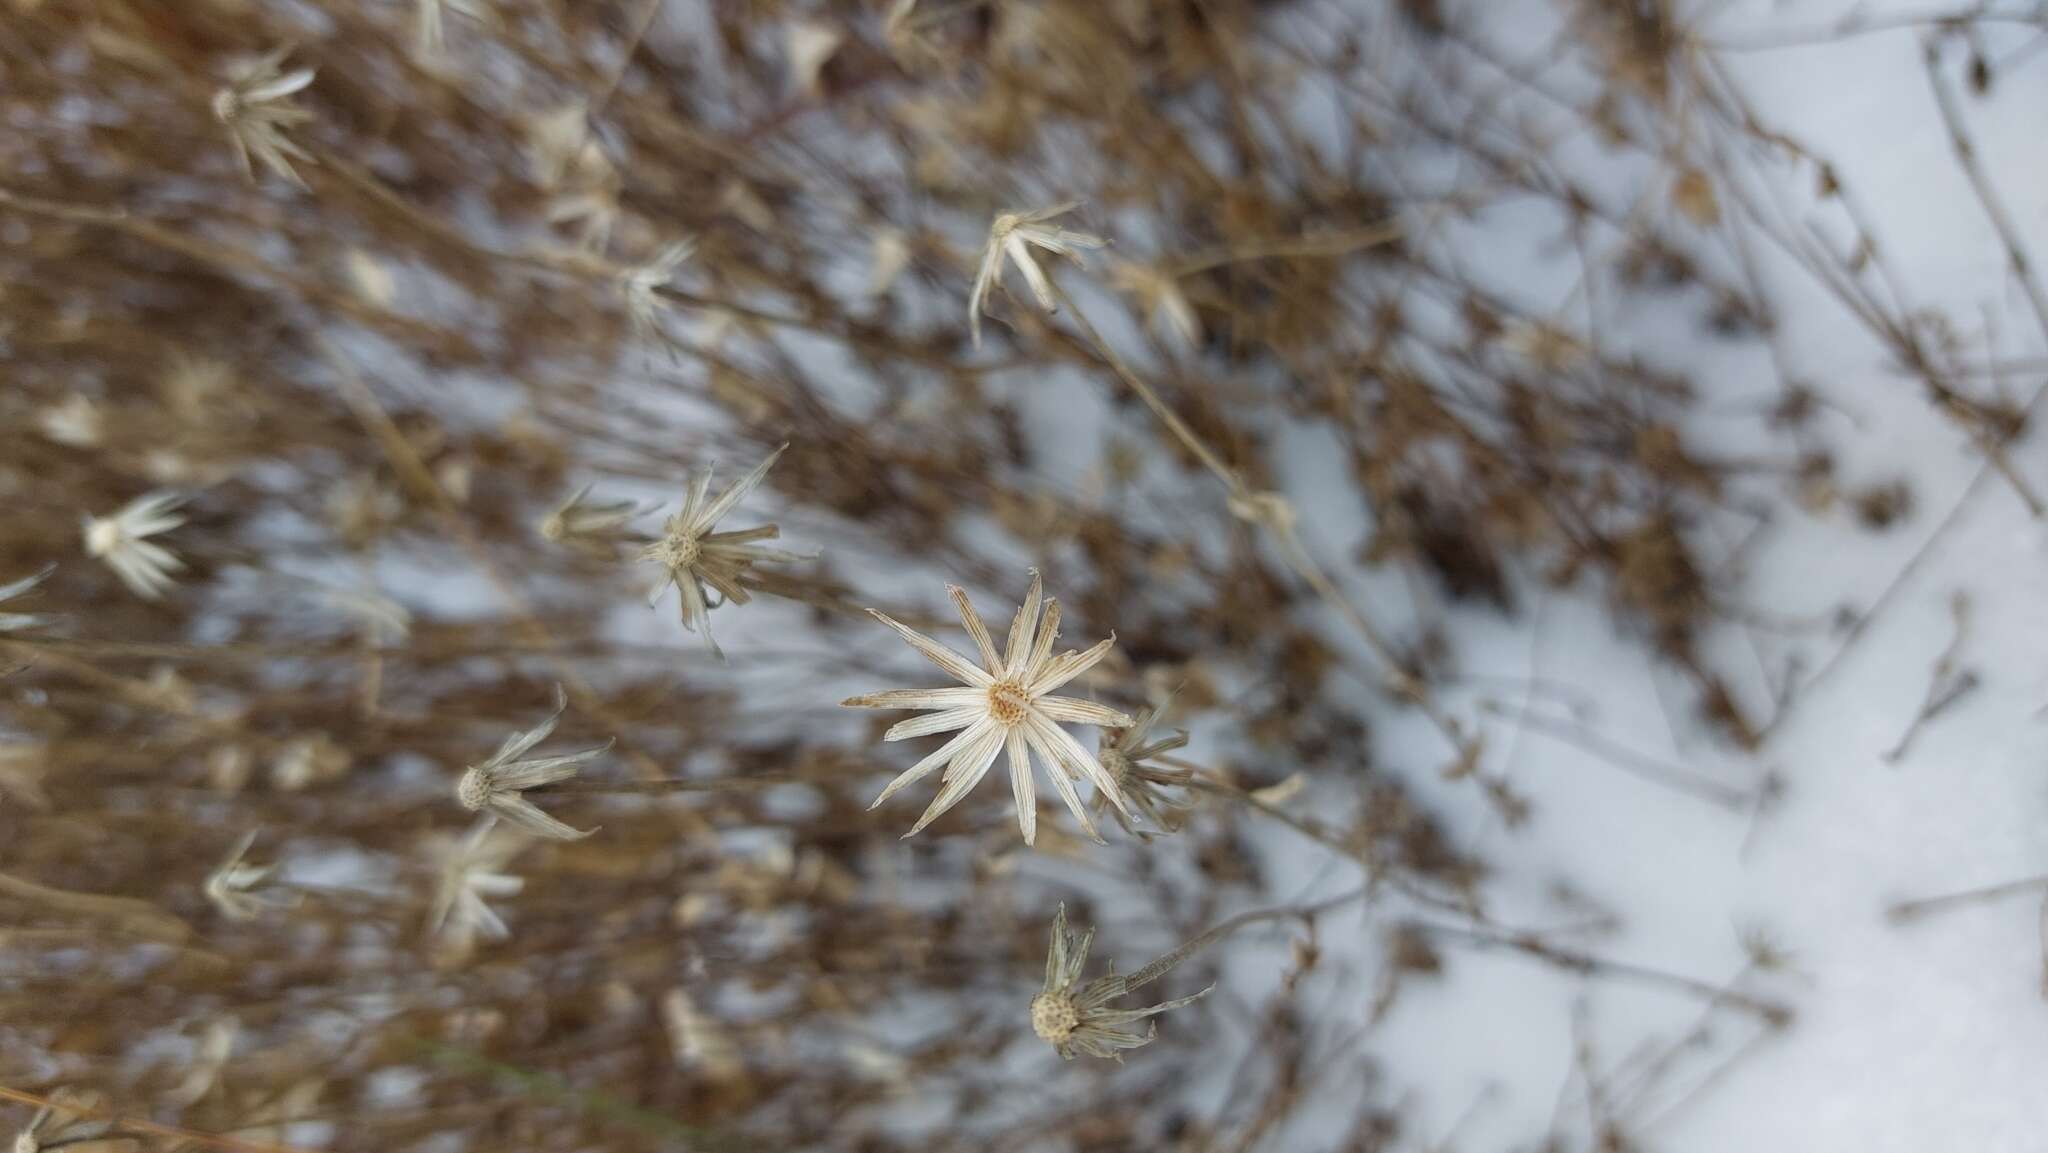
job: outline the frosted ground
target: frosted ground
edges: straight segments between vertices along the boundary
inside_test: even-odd
[[[1792,1004],[1797,1019],[1777,1035],[1727,1018],[1688,1055],[1685,1071],[1645,1085],[1611,1073],[1684,1036],[1700,1016],[1698,999],[1616,980],[1588,981],[1515,955],[1456,952],[1451,979],[1411,991],[1361,1049],[1423,1092],[1405,1103],[1447,1149],[1525,1148],[1533,1131],[1584,1138],[1592,1118],[1618,1116],[1647,1147],[1668,1150],[2020,1150],[2048,1146],[2048,1035],[2038,891],[1896,926],[1884,916],[1889,903],[2043,873],[2043,705],[2048,703],[2048,533],[2001,479],[1978,481],[1983,464],[1856,322],[1777,252],[1765,253],[1761,270],[1781,308],[1780,355],[1841,408],[1840,475],[1859,482],[1909,476],[1919,498],[1902,528],[1875,535],[1833,520],[1786,516],[1741,552],[1747,605],[1774,621],[1812,623],[1802,631],[1762,629],[1722,639],[1762,679],[1799,653],[1809,674],[1836,655],[1843,635],[1824,626],[1839,608],[1867,608],[1927,549],[1860,637],[1749,758],[1700,733],[1678,685],[1584,600],[1542,593],[1520,620],[1461,625],[1466,668],[1568,685],[1590,705],[1589,725],[1613,743],[1743,788],[1780,773],[1783,802],[1756,820],[1636,778],[1536,731],[1493,744],[1488,759],[1541,799],[1532,826],[1509,835],[1475,806],[1453,825],[1497,862],[1503,919],[1534,925],[1567,921],[1546,888],[1567,880],[1622,923],[1593,953],[1718,984],[1744,969],[1740,933],[1762,930],[1789,954],[1789,971],[1745,984]],[[1983,319],[2010,360],[2041,356],[2043,335],[2008,275],[1997,237],[1953,161],[1921,61],[1919,30],[1905,29],[1727,55],[1735,83],[1780,126],[1824,152],[1854,189],[1916,305]],[[2001,70],[1992,93],[1966,105],[1980,153],[2033,251],[2048,243],[2048,189],[2039,178],[2048,77],[2037,64]],[[1692,365],[1729,401],[1765,393],[1766,352],[1702,336],[1623,301],[1600,301],[1603,330],[1661,362]],[[1526,301],[1565,300],[1571,279],[1551,234],[1493,219],[1466,242]],[[1857,10],[1877,21],[1924,5],[1719,4],[1706,29],[1729,40],[1827,26]],[[1929,724],[1896,764],[1885,760],[1927,695],[1932,666],[1952,639],[1954,595],[1971,597],[1974,619],[1955,656],[1982,684]],[[1502,13],[1500,54],[1543,70],[1545,30],[1523,12]],[[1288,856],[1303,891],[1335,892],[1356,878],[1321,875],[1323,855]],[[1787,174],[1779,191],[1797,214],[1825,221],[1828,210]],[[2017,29],[1983,51],[2022,64],[2038,45]],[[1642,172],[1615,172],[1616,196],[1659,195]],[[2048,480],[2037,436],[2015,458],[2024,476]],[[1274,959],[1241,949],[1230,961],[1247,984]],[[1299,454],[1292,492],[1315,493],[1314,454]],[[1334,541],[1351,511],[1318,508]],[[1305,1120],[1288,1147],[1319,1147]],[[1356,1009],[1362,997],[1331,997],[1330,1013]]]

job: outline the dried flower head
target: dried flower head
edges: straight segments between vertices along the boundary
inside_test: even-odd
[[[594,167],[609,167],[597,142],[590,131],[588,104],[579,98],[527,120],[524,147],[536,181],[544,189],[553,191],[573,177],[584,175]]]
[[[251,830],[239,839],[232,851],[206,879],[203,888],[204,896],[224,916],[235,921],[252,921],[270,911],[294,907],[299,903],[300,895],[271,885],[277,870],[275,865],[257,866],[246,863],[245,857],[259,835],[256,830]]]
[[[153,601],[175,582],[172,574],[183,569],[183,562],[169,550],[147,539],[183,525],[185,518],[173,513],[187,498],[180,493],[160,491],[142,495],[108,517],[86,517],[83,522],[84,547],[89,556],[102,560],[137,595]]]
[[[970,330],[974,345],[980,344],[980,321],[990,290],[999,284],[1005,258],[1016,265],[1024,276],[1039,306],[1049,313],[1057,310],[1057,302],[1052,286],[1031,251],[1034,246],[1074,261],[1078,265],[1085,264],[1080,250],[1104,248],[1109,242],[1103,238],[1044,223],[1073,209],[1079,202],[1073,201],[1028,213],[1001,213],[994,218],[969,300]]]
[[[13,1142],[13,1153],[46,1153],[69,1146],[97,1141],[107,1136],[113,1129],[112,1122],[86,1120],[46,1103],[38,1108],[27,1126],[17,1132]],[[65,1114],[53,1124],[51,1120],[61,1112]]]
[[[714,470],[707,466],[694,480],[682,510],[666,520],[662,537],[641,550],[641,560],[660,565],[665,574],[650,592],[650,605],[656,603],[672,584],[678,591],[681,622],[686,629],[701,632],[712,654],[724,658],[710,630],[707,616],[712,606],[707,589],[718,591],[724,602],[746,604],[751,598],[745,586],[750,568],[759,562],[784,563],[809,559],[801,555],[761,546],[754,542],[778,538],[779,528],[772,524],[726,532],[713,532],[718,522],[760,483],[787,446],[780,446],[750,472],[713,499],[707,499]]]
[[[55,565],[49,565],[34,574],[0,586],[0,606],[25,595],[46,580],[55,570]],[[53,618],[44,614],[20,613],[0,611],[0,633],[17,632],[48,624]]]
[[[1148,1044],[1157,1033],[1150,1025],[1142,1035],[1124,1026],[1196,1001],[1212,990],[1212,986],[1190,996],[1139,1009],[1112,1009],[1106,1004],[1136,987],[1129,977],[1111,972],[1077,988],[1094,934],[1093,928],[1077,938],[1068,928],[1064,903],[1060,905],[1053,923],[1043,990],[1030,1001],[1030,1020],[1035,1033],[1054,1047],[1063,1059],[1072,1059],[1076,1052],[1121,1061],[1121,1052]]]
[[[348,771],[353,760],[349,751],[323,731],[292,738],[280,747],[270,763],[270,777],[273,785],[283,792],[297,792],[340,777]]]
[[[1042,602],[1042,578],[1034,569],[1027,597],[1012,621],[1005,655],[999,657],[990,634],[962,589],[948,585],[964,625],[984,661],[985,669],[938,642],[871,608],[871,614],[966,687],[892,691],[855,697],[842,702],[847,707],[937,710],[897,724],[885,733],[886,741],[960,730],[957,735],[892,781],[874,801],[870,809],[943,765],[947,768],[940,791],[906,837],[917,833],[963,798],[986,773],[1000,752],[1007,752],[1018,822],[1027,845],[1035,839],[1036,802],[1029,754],[1036,752],[1068,808],[1098,842],[1102,840],[1072,783],[1083,776],[1127,818],[1128,808],[1116,781],[1100,762],[1059,725],[1063,722],[1113,726],[1131,726],[1130,716],[1096,702],[1050,694],[1097,664],[1114,646],[1114,635],[1085,650],[1052,655],[1061,614],[1056,599]]]
[[[602,558],[615,557],[627,539],[626,527],[633,521],[659,506],[631,501],[587,501],[593,486],[586,484],[576,490],[540,522],[539,530],[544,539]]]
[[[1152,826],[1167,833],[1179,830],[1191,805],[1184,797],[1168,796],[1165,789],[1184,789],[1194,777],[1191,770],[1158,766],[1150,763],[1150,759],[1188,744],[1188,735],[1182,731],[1149,744],[1146,737],[1167,706],[1163,705],[1145,710],[1133,725],[1120,730],[1105,730],[1097,751],[1099,760],[1129,800]],[[1150,839],[1148,834],[1134,828],[1124,812],[1114,813],[1126,831]]]
[[[227,129],[247,178],[255,180],[253,160],[302,189],[307,187],[290,162],[292,157],[308,161],[312,157],[285,135],[286,130],[311,120],[313,114],[290,103],[289,97],[311,85],[316,73],[311,68],[282,72],[280,67],[293,48],[287,45],[233,70],[230,84],[215,92],[211,106],[218,121]]]
[[[626,271],[620,279],[620,288],[625,300],[629,316],[636,331],[645,337],[666,339],[659,320],[667,307],[657,291],[668,285],[674,277],[676,272],[695,250],[695,241],[686,239],[666,245],[651,259]]]
[[[469,811],[489,811],[528,831],[549,839],[576,840],[589,835],[596,830],[580,831],[545,813],[522,795],[523,791],[573,778],[582,766],[609,750],[614,742],[578,752],[526,760],[520,759],[551,734],[567,706],[566,696],[557,686],[555,711],[533,729],[510,734],[492,757],[483,764],[469,767],[457,784],[456,799]]]
[[[504,940],[510,935],[507,925],[486,900],[517,895],[524,887],[524,879],[501,872],[528,842],[511,833],[492,837],[497,822],[487,814],[466,835],[443,850],[431,918],[431,927],[459,952],[467,952],[479,935],[492,940]]]
[[[53,442],[75,448],[95,448],[102,443],[105,433],[105,420],[100,407],[84,394],[73,392],[59,403],[45,407],[38,415],[38,424],[44,436]]]

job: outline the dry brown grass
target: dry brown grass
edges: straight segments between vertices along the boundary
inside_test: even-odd
[[[1656,294],[1734,339],[1769,342],[1774,311],[1743,255],[1771,243],[1799,253],[1925,380],[1937,407],[2000,461],[2026,410],[1957,371],[1966,359],[1730,176],[1819,164],[1767,130],[1660,3],[1577,5],[1580,83],[1565,91],[1498,58],[1445,4],[921,3],[898,22],[856,4],[496,1],[488,24],[449,13],[445,62],[417,58],[410,4],[12,0],[0,25],[0,282],[8,365],[0,403],[0,582],[59,565],[22,607],[57,623],[0,635],[1,1078],[15,1099],[84,1092],[150,1147],[1008,1149],[1063,1136],[1077,1148],[1250,1148],[1273,1133],[1313,1082],[1311,1037],[1281,973],[1251,1006],[1236,1095],[1210,1111],[1128,1107],[1215,1063],[1195,1007],[1114,1079],[1042,1082],[1025,1017],[1059,876],[1026,860],[1005,804],[976,795],[904,849],[899,814],[863,810],[898,760],[834,705],[846,683],[910,684],[861,606],[944,629],[940,579],[1011,598],[1032,563],[1062,592],[1075,635],[1118,633],[1118,654],[1078,687],[1135,712],[1177,691],[1175,720],[1218,734],[1184,833],[1095,849],[1050,815],[1037,857],[1103,872],[1156,920],[1120,930],[1123,958],[1193,936],[1259,891],[1255,829],[1292,827],[1371,879],[1373,900],[1443,920],[1390,923],[1382,1007],[1455,936],[1601,975],[1599,959],[1486,924],[1488,870],[1431,817],[1443,790],[1474,790],[1513,824],[1535,806],[1485,764],[1487,741],[1512,723],[1481,710],[1441,626],[1451,612],[1512,612],[1534,582],[1590,591],[1697,689],[1701,712],[1734,744],[1755,742],[1784,700],[1732,688],[1701,640],[1744,621],[1712,525],[1755,525],[1787,493],[1884,527],[1911,506],[1904,487],[1844,494],[1828,466],[1825,409],[1793,378],[1747,419],[1766,453],[1729,458],[1687,439],[1701,387],[1676,369],[1617,352],[1577,304],[1613,292]],[[535,527],[573,489],[677,501],[690,471],[717,457],[728,475],[787,441],[757,515],[823,559],[747,573],[753,604],[713,610],[730,664],[637,603],[651,574],[621,550],[560,548]],[[455,777],[547,711],[554,684],[568,691],[563,748],[618,740],[612,756],[538,801],[594,838],[525,848],[508,939],[456,950],[430,927],[437,842],[466,828]],[[962,310],[989,217],[1071,198],[1115,246],[1087,270],[1055,269],[1067,306],[1045,317],[1013,281],[973,350]],[[318,78],[298,96],[305,190],[243,174],[209,103],[230,62],[286,45]],[[1506,204],[1545,212],[1583,284],[1566,309],[1536,311],[1454,256],[1445,231]],[[80,551],[80,520],[164,487],[190,493],[186,523],[164,538],[188,566],[161,602],[140,600]],[[1618,201],[1501,105],[1539,104],[1675,186],[1676,212]],[[236,922],[202,895],[207,875],[247,829],[298,903]],[[1304,428],[1338,446],[1347,492],[1287,492],[1276,452]],[[697,246],[638,333],[620,279],[683,237]],[[582,100],[596,151],[558,153],[552,188],[529,154],[535,122]],[[1042,389],[1100,398],[1109,430],[1080,473],[1070,427],[1043,413]],[[799,14],[844,37],[808,90],[789,75],[785,35]],[[1374,731],[1416,715],[1442,736],[1435,765],[1384,765]],[[1360,1088],[1350,1148],[1396,1142],[1392,1083]],[[403,604],[410,629],[378,632],[334,592]],[[616,214],[601,246],[548,223],[565,208]],[[1317,510],[1358,509],[1371,529],[1354,557]],[[232,1019],[231,1055],[194,1082],[199,1039]],[[1311,812],[1257,792],[1298,773],[1324,801]],[[881,294],[860,292],[878,247],[908,258]]]

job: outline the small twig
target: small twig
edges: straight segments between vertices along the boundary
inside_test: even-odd
[[[1838,20],[1825,24],[1801,28],[1789,28],[1745,35],[1694,38],[1697,46],[1719,52],[1745,53],[1833,43],[1868,34],[1921,29],[1945,30],[1972,25],[2010,24],[2041,29],[2048,20],[2037,5],[2032,11],[1997,11],[1982,1],[1965,6],[1876,14],[1860,6]]]
[[[1703,1074],[1684,1092],[1658,1112],[1637,1123],[1644,1130],[1655,1127],[1680,1110],[1697,1100],[1755,1054],[1772,1037],[1771,1033],[1762,1033],[1751,1037],[1726,1058]]]
[[[1462,927],[1411,919],[1407,925],[1422,932],[1480,949],[1506,949],[1583,976],[1617,978],[1670,988],[1701,998],[1711,1005],[1724,1003],[1746,1011],[1775,1028],[1790,1023],[1794,1011],[1785,1004],[1698,979],[1551,945],[1532,934]]]
[[[193,935],[191,927],[180,918],[146,901],[131,898],[76,892],[42,885],[0,872],[0,893],[70,913],[116,921],[151,939],[173,944],[185,941]]]
[[[1363,888],[1311,905],[1282,907],[1248,912],[1231,917],[1125,977],[1124,992],[1134,991],[1165,975],[1184,961],[1238,929],[1263,921],[1293,919],[1310,922],[1318,915],[1362,899],[1370,893],[1370,887]]]
[[[1317,594],[1355,626],[1384,667],[1388,691],[1416,706],[1432,721],[1461,759],[1476,758],[1478,746],[1435,701],[1424,684],[1407,671],[1394,645],[1363,611],[1340,591],[1305,547],[1294,528],[1291,508],[1277,507],[1269,494],[1255,493],[1122,358],[1054,279],[1053,290],[1082,330],[1089,344],[1180,442],[1224,484],[1231,513],[1265,530],[1273,537],[1287,563]]]
[[[594,93],[589,106],[588,116],[594,120],[605,107],[621,83],[664,0],[647,0],[622,51],[618,64],[605,85]]]
[[[700,780],[674,778],[624,782],[585,780],[572,780],[549,786],[545,791],[549,794],[593,794],[648,795],[676,793],[732,793],[753,791],[788,784],[806,783],[802,778],[783,776],[762,776],[758,777]]]
[[[443,328],[372,305],[319,279],[225,243],[200,239],[122,210],[55,202],[0,189],[0,207],[29,215],[109,229],[232,276],[250,276],[282,286],[306,300],[325,306],[371,328],[400,328],[472,349],[468,337],[459,331]]]
[[[1251,495],[1240,477],[1221,458],[1121,357],[1054,278],[1051,283],[1059,301],[1080,327],[1092,348],[1103,357],[1113,371],[1140,399],[1179,441],[1221,481],[1232,498],[1243,498]]]
[[[2048,895],[2045,894],[2037,917],[2038,931],[2041,946],[2042,964],[2041,995],[2048,1000]]]
[[[735,1150],[751,1148],[748,1144],[599,1091],[579,1088],[553,1075],[500,1062],[465,1048],[416,1036],[409,1039],[412,1045],[441,1065],[466,1073],[491,1076],[518,1092],[561,1104],[626,1125],[642,1132],[684,1142],[687,1147],[702,1150]]]
[[[1948,130],[1948,140],[1977,200],[2005,248],[2005,258],[2032,308],[2043,335],[2048,337],[2048,295],[2034,274],[2034,265],[2004,200],[1976,154],[1976,145],[1962,122],[1962,110],[1956,106],[1956,96],[1942,76],[1942,41],[1930,35],[1921,44],[1921,59],[1927,68],[1927,84],[1933,88],[1935,107],[1942,115],[1942,127]]]
[[[1368,889],[1383,885],[1425,906],[1485,921],[1486,917],[1470,898],[1462,901],[1429,893],[1413,881],[1388,871],[1365,848],[1348,843],[1319,823],[1298,818],[1224,779],[1213,770],[1172,756],[1158,755],[1154,759],[1167,766],[1188,771],[1194,774],[1186,784],[1190,790],[1228,799],[1277,822],[1355,862],[1365,873]]]
[[[1843,640],[1816,671],[1793,689],[1792,694],[1759,734],[1760,743],[1782,727],[1795,708],[1810,697],[1820,684],[1839,668],[1867,634],[1879,615],[1895,601],[1921,569],[1935,556],[1936,548],[1961,521],[1963,514],[1975,498],[1988,487],[1996,471],[1988,461],[1979,468],[1966,488],[1922,544],[1900,568],[1868,607],[1858,614]]]
[[[1964,124],[1960,109],[1940,69],[1940,39],[1931,35],[1923,39],[1923,61],[1940,116],[1955,155],[1987,217],[2003,244],[2011,272],[2027,299],[2044,337],[2048,337],[2048,294],[2034,273],[2034,266],[2007,206],[1979,160],[1977,149]],[[1980,439],[1987,456],[2012,483],[2037,520],[2048,514],[2048,510],[2010,463],[2003,444],[1988,429]]]
[[[1372,227],[1323,235],[1308,235],[1242,243],[1213,251],[1201,252],[1168,264],[1165,270],[1170,276],[1186,276],[1231,264],[1282,257],[1336,257],[1394,242],[1409,234],[1407,227],[1397,221],[1388,221]]]
[[[1975,670],[1957,668],[1956,657],[1967,635],[1971,603],[1967,594],[1959,591],[1951,600],[1953,631],[1949,643],[1934,663],[1927,691],[1915,716],[1894,747],[1882,754],[1882,760],[1894,765],[1905,756],[1925,725],[1977,689],[1981,683]]]
[[[1527,730],[1576,745],[1614,767],[1637,778],[1699,799],[1736,813],[1750,813],[1755,801],[1753,792],[1716,781],[1682,767],[1665,763],[1640,752],[1626,748],[1573,719],[1550,717],[1525,706],[1509,718]],[[1482,706],[1496,715],[1503,715],[1501,707],[1490,703]]]
[[[219,1134],[209,1133],[162,1124],[140,1118],[121,1117],[108,1110],[54,1099],[0,1086],[0,1098],[107,1122],[112,1126],[105,1140],[120,1136],[121,1132],[182,1140],[235,1153],[313,1153],[308,1150],[284,1144],[255,1141]]]
[[[2038,876],[1940,895],[1897,902],[1886,910],[1886,917],[1894,923],[1902,924],[1932,914],[1968,905],[1988,903],[2007,897],[2040,890],[2048,890],[2048,873]]]
[[[1166,755],[1159,755],[1152,759],[1167,766],[1196,773],[1186,784],[1192,790],[1226,798],[1287,826],[1303,836],[1356,861],[1366,872],[1369,879],[1378,876],[1378,864],[1356,846],[1348,844],[1320,825],[1295,817],[1279,807],[1266,802],[1198,765]]]

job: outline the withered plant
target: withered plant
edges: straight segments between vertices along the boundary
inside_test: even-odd
[[[1792,251],[1878,335],[1997,471],[2027,414],[1961,341],[1890,293],[1882,251],[1823,243],[1773,197],[1807,180],[1855,222],[1854,193],[1744,102],[1705,41],[1659,1],[1531,4],[1557,38],[1504,52],[1479,5],[1391,3],[542,0],[6,0],[0,19],[0,314],[7,354],[0,414],[0,917],[7,925],[0,1075],[31,1151],[78,1134],[156,1149],[1377,1149],[1401,1144],[1399,1069],[1340,1088],[1337,1136],[1280,1137],[1362,1038],[1323,1031],[1297,992],[1317,977],[1333,913],[1364,910],[1380,975],[1338,986],[1376,1019],[1453,946],[1509,950],[1578,975],[1652,981],[1768,1030],[1790,1013],[1766,994],[1629,967],[1495,916],[1489,866],[1438,815],[1475,802],[1516,827],[1545,802],[1509,783],[1494,751],[1525,728],[1739,814],[1769,791],[1630,757],[1558,710],[1504,708],[1448,637],[1457,614],[1516,617],[1534,588],[1601,599],[1729,747],[1751,746],[1798,697],[1793,668],[1724,670],[1710,640],[1767,629],[1742,601],[1740,540],[1774,517],[1849,515],[1880,529],[1910,511],[1909,490],[1834,476],[1827,404],[1789,373],[1740,414],[1742,453],[1696,436],[1712,386],[1607,329],[1616,295],[1643,296],[1732,342],[1775,340],[1757,250]],[[1058,710],[999,676],[864,701],[941,710],[898,758],[846,695],[935,683],[865,610],[1001,674],[1003,616],[963,632],[941,588],[1012,604],[1036,569],[1059,598],[1029,668],[1072,673]],[[1546,296],[1471,258],[1466,241],[1506,208],[1536,214],[1572,289]],[[1060,908],[1101,929],[1096,958],[1173,957],[1155,1038],[1122,976],[1080,980]],[[1296,905],[1264,884],[1261,845],[1304,842],[1356,886],[1343,900]],[[866,812],[880,785],[972,723],[917,840],[906,799]],[[1294,935],[1292,965],[1193,1001],[1250,924]],[[1950,102],[1962,26],[1929,24],[1930,72]],[[1223,1068],[1227,1093],[1183,1101],[1171,1088]],[[1115,642],[1061,665],[1059,611],[1073,636]],[[970,786],[992,764],[1012,767],[1014,801]],[[1033,772],[1070,801],[1037,824]],[[1639,200],[1613,194],[1616,167],[1651,177]]]

